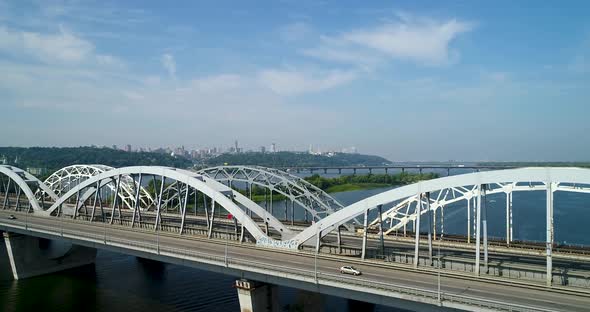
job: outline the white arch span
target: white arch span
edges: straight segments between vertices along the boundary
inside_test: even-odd
[[[245,206],[278,230],[282,234],[285,239],[292,235],[291,231],[285,228],[280,222],[270,215],[265,213],[263,209],[240,194],[230,189],[218,182],[189,171],[174,168],[147,166],[138,166],[134,167],[127,167],[110,170],[99,174],[90,178],[79,184],[60,197],[47,211],[48,215],[56,212],[63,203],[68,199],[87,188],[80,198],[75,208],[77,212],[83,201],[87,199],[99,188],[118,179],[122,176],[139,175],[147,175],[164,177],[170,179],[183,183],[195,189],[204,194],[220,205],[235,217],[248,231],[258,242],[272,242],[276,244],[275,241],[268,237],[248,215],[234,201],[240,202]]]
[[[58,170],[49,176],[44,182],[46,185],[54,191],[56,195],[61,196],[78,184],[92,177],[104,172],[115,169],[113,167],[97,164],[87,165],[83,164],[79,164],[65,167]],[[142,202],[140,206],[148,208],[155,205],[154,200],[144,187],[140,186],[129,176],[123,176],[120,186],[119,197],[124,205],[132,210],[135,205],[135,188],[140,187],[141,189],[139,199]],[[115,187],[112,183],[107,185],[111,192],[115,192]]]
[[[8,184],[11,181],[17,184],[20,189],[25,195],[29,201],[32,208],[34,212],[43,214],[45,212],[37,200],[34,195],[35,191],[31,189],[30,184],[36,185],[39,189],[46,193],[51,199],[56,200],[58,199],[58,196],[46,185],[41,181],[31,174],[26,171],[16,167],[5,165],[0,165],[0,173],[6,175],[9,179]]]
[[[317,236],[323,237],[340,225],[381,205],[392,203],[422,194],[453,188],[465,188],[465,186],[474,186],[490,184],[515,185],[522,182],[531,183],[542,183],[542,189],[558,190],[557,185],[564,183],[590,185],[590,169],[558,167],[524,168],[481,172],[458,175],[423,181],[393,189],[367,198],[350,205],[330,215],[301,232],[293,238],[299,246]],[[576,188],[571,186],[563,186],[567,188]]]

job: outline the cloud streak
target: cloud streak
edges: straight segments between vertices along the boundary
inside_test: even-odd
[[[355,29],[332,36],[323,36],[320,45],[314,48],[302,50],[305,55],[329,61],[362,64],[374,62],[385,59],[407,61],[426,66],[437,66],[451,64],[457,57],[459,53],[451,49],[451,43],[460,35],[473,30],[474,25],[468,22],[452,19],[442,21],[404,16],[396,21],[388,22],[372,27]]]
[[[170,77],[176,79],[176,63],[174,58],[171,54],[165,53],[167,54],[162,55],[161,60],[163,66],[168,73]]]

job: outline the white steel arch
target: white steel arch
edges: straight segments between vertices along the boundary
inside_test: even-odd
[[[480,192],[475,184],[472,186],[454,187],[438,190],[436,197],[422,198],[422,208],[424,209],[419,210],[422,215],[428,212],[426,201],[430,201],[430,210],[436,213],[440,210],[451,204],[463,201],[468,203],[467,207],[475,209],[475,203],[472,207],[472,201],[477,197]],[[389,228],[385,230],[384,234],[399,230],[411,222],[415,221],[417,217],[416,209],[412,209],[412,205],[417,205],[419,200],[419,195],[415,195],[395,204],[389,209],[382,213],[381,220],[378,216],[368,225],[372,227],[376,226],[381,222],[389,224]],[[511,228],[512,224],[511,214],[512,204],[512,192],[541,191],[546,190],[546,185],[542,183],[538,183],[534,184],[530,183],[509,182],[507,183],[495,183],[487,184],[486,195],[506,193],[507,225],[507,242],[512,241],[512,232]],[[558,191],[584,193],[590,193],[590,186],[585,184],[581,185],[572,185],[572,183],[556,182],[553,187],[553,192]],[[468,226],[467,235],[469,238],[471,231]]]
[[[478,189],[479,185],[500,185],[502,189],[496,189],[495,192],[505,192],[528,188],[532,190],[570,191],[588,192],[588,185],[590,185],[590,169],[557,167],[543,167],[541,168],[526,168],[479,172],[445,177],[423,181],[393,189],[367,198],[350,205],[336,212],[304,230],[293,238],[300,245],[317,236],[322,237],[326,235],[339,225],[380,206],[405,200],[405,204],[413,200],[417,202],[418,195],[447,189],[461,190],[465,193],[464,198],[469,198],[482,193]],[[417,218],[419,214],[407,214],[404,222]],[[393,211],[398,210],[395,205],[393,210],[386,212],[391,216]],[[439,201],[439,207],[450,202]],[[420,214],[424,214],[426,209],[422,208]],[[425,202],[424,196],[419,196],[424,199],[420,202]]]
[[[244,183],[269,189],[284,196],[292,202],[297,204],[302,207],[312,216],[312,220],[317,221],[334,212],[344,207],[341,203],[325,192],[312,184],[301,178],[278,169],[256,166],[248,166],[234,165],[232,166],[220,166],[202,169],[198,173],[212,178],[220,182],[224,182],[230,185],[235,182]]]
[[[5,206],[8,199],[8,194],[7,190],[9,189],[11,183],[16,183],[21,191],[23,192],[29,201],[34,212],[39,213],[44,213],[43,207],[39,203],[35,197],[34,193],[38,190],[46,193],[52,200],[57,200],[58,196],[46,185],[34,176],[26,171],[16,167],[5,165],[0,165],[0,173],[8,177],[7,185],[5,187],[5,198],[3,204]]]
[[[44,182],[49,187],[59,196],[66,193],[80,183],[92,177],[107,171],[115,169],[112,167],[98,164],[86,165],[85,164],[68,166],[58,170],[49,176]],[[128,176],[123,176],[121,182],[119,196],[124,206],[132,210],[135,205],[135,191],[138,186],[136,182]],[[154,206],[154,200],[149,192],[141,185],[139,198],[141,202],[139,206],[149,208]],[[115,186],[109,183],[107,187],[111,193],[115,192]]]
[[[244,197],[240,197],[237,193],[227,188],[218,182],[211,179],[206,179],[200,175],[189,171],[165,167],[147,166],[137,166],[114,169],[99,174],[88,179],[77,185],[59,198],[47,211],[48,214],[59,213],[59,208],[69,199],[83,191],[87,190],[80,196],[74,209],[75,212],[80,208],[84,200],[88,199],[91,194],[96,193],[96,188],[100,189],[108,184],[113,182],[122,176],[139,175],[148,175],[164,177],[175,181],[180,182],[193,188],[204,194],[232,214],[234,218],[246,228],[256,241],[274,245],[289,244],[294,244],[290,241],[284,242],[274,240],[268,237],[248,215],[233,201],[237,198],[244,201]],[[260,217],[271,222],[270,216],[261,213]],[[260,213],[260,209],[256,209],[255,213]],[[280,234],[290,234],[284,231]],[[254,208],[250,203],[249,209]]]

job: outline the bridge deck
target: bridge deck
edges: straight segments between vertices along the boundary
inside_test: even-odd
[[[274,283],[296,287],[312,287],[317,291],[339,295],[333,291],[339,289],[340,295],[373,302],[375,294],[383,294],[380,300],[386,297],[408,299],[408,292],[413,292],[413,300],[432,303],[428,300],[436,300],[437,278],[435,270],[428,268],[410,269],[406,266],[366,261],[358,266],[363,273],[361,277],[338,276],[338,268],[350,262],[344,257],[321,255],[316,260],[311,253],[280,251],[258,248],[251,244],[242,244],[221,240],[205,240],[194,237],[163,233],[157,236],[151,231],[62,219],[27,216],[17,213],[18,219],[10,220],[6,217],[14,212],[0,211],[0,229],[38,236],[69,239],[74,243],[139,255],[149,254],[161,256],[160,260],[220,271],[238,276],[246,276],[251,273],[253,277],[271,279]],[[444,294],[442,306],[459,307],[469,301],[472,307],[475,299],[477,305],[504,305],[524,306],[542,311],[584,311],[590,306],[590,294],[585,291],[558,287],[548,288],[533,283],[525,284],[501,278],[487,277],[477,280],[470,274],[442,272],[441,289]],[[407,288],[405,295],[397,287]],[[318,274],[316,280],[314,275],[316,264]]]

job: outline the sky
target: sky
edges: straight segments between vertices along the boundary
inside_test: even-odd
[[[313,1],[302,0],[262,1],[0,1],[0,146],[73,146],[104,145],[193,148],[232,145],[236,138],[241,146],[254,149],[276,143],[280,150],[307,150],[310,144],[325,150],[355,146],[360,153],[380,155],[394,161],[462,160],[533,161],[590,161],[590,22],[588,1]]]

